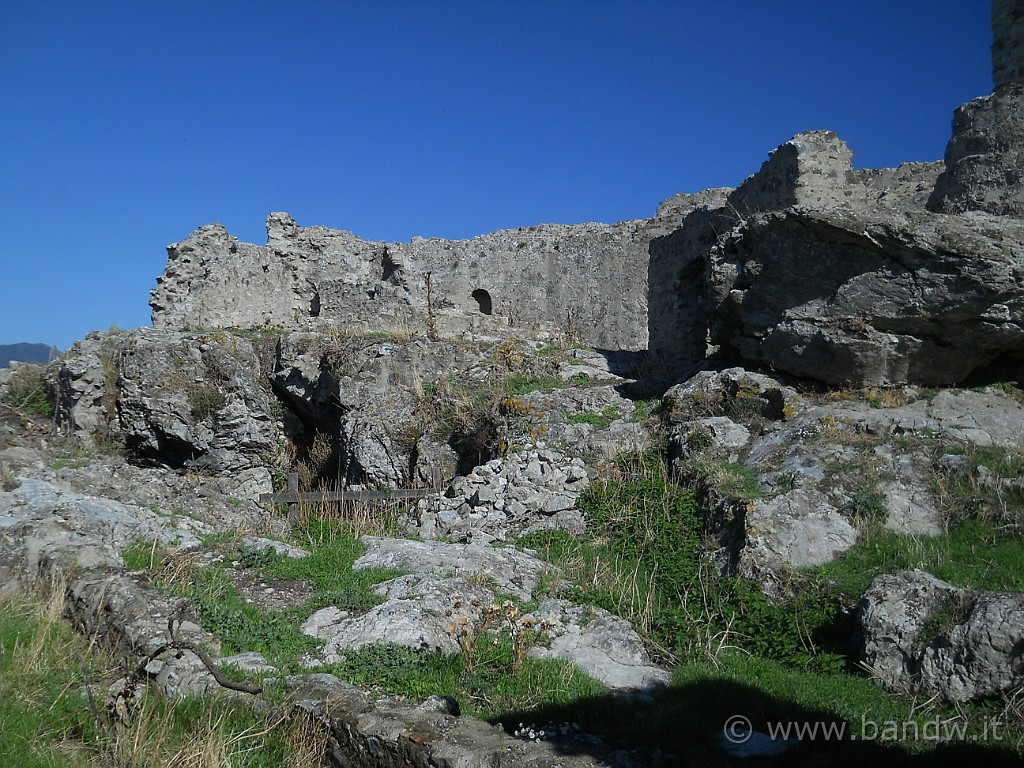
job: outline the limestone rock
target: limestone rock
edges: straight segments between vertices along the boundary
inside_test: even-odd
[[[197,535],[206,535],[225,528],[240,529],[258,528],[280,537],[284,535],[283,523],[255,503],[266,470],[225,475],[189,475],[165,468],[135,465],[117,454],[96,454],[85,460],[78,458],[55,458],[51,453],[25,447],[12,447],[0,451],[0,460],[18,474],[52,486],[63,501],[75,497],[100,499],[104,505],[115,504],[132,516],[157,523],[165,530],[191,531]],[[138,534],[151,540],[150,532]]]
[[[530,614],[537,620],[554,625],[553,636],[547,644],[534,647],[530,652],[532,658],[571,660],[589,675],[615,690],[641,690],[668,684],[670,677],[667,671],[653,664],[640,638],[626,621],[602,609],[591,606],[576,606],[565,600],[548,599]]]
[[[588,768],[613,767],[626,768],[637,763],[623,758],[586,735],[572,736],[556,741],[529,742],[512,738],[501,728],[472,717],[458,716],[429,707],[413,707],[391,699],[382,699],[362,707],[339,706],[333,701],[304,701],[299,705],[313,718],[328,725],[330,734],[327,764],[341,768],[357,765],[485,766],[496,768]]]
[[[742,214],[758,210],[762,211],[783,209],[795,206],[817,208],[846,204],[864,204],[866,196],[865,187],[857,182],[852,165],[852,153],[846,144],[831,131],[811,131],[799,134],[773,151],[760,170],[745,181],[728,197],[727,204]]]
[[[694,488],[709,534],[719,546],[709,554],[721,573],[746,575],[759,581],[770,596],[785,597],[785,571],[792,567],[827,562],[856,544],[858,527],[871,520],[900,533],[929,536],[943,533],[950,521],[943,516],[953,511],[934,489],[943,474],[967,471],[951,455],[936,462],[936,447],[955,444],[972,450],[992,446],[1015,451],[1024,441],[1024,406],[998,389],[941,391],[923,396],[914,388],[879,392],[892,404],[813,394],[799,395],[772,378],[738,369],[704,371],[665,393],[663,412],[671,427],[669,451],[677,480]],[[984,473],[983,466],[970,481],[1013,494],[1019,481]],[[789,418],[766,397],[772,392],[776,403],[788,403]],[[729,412],[743,424],[719,414]]]
[[[771,365],[775,370],[840,385],[950,384],[996,361],[1018,359],[1024,334],[1024,297],[1019,288],[1019,273],[1024,262],[1024,228],[1020,223],[978,212],[953,217],[908,212],[895,214],[880,210],[835,208],[820,210],[797,209],[750,216],[741,235],[730,241],[712,265],[709,300],[714,306],[710,332],[714,341],[737,352],[743,359]]]
[[[118,567],[123,564],[120,551],[136,540],[147,540],[180,547],[198,547],[202,525],[193,521],[171,521],[146,507],[125,504],[111,499],[75,493],[48,482],[27,476],[21,478],[21,485],[12,492],[0,492],[0,527],[3,557],[0,567],[8,578],[31,576],[41,570],[57,568],[61,571],[102,567]]]
[[[827,563],[856,544],[859,535],[853,525],[830,504],[828,498],[819,492],[805,489],[796,489],[773,499],[755,501],[746,518],[746,546],[741,557],[741,569],[756,578],[757,572],[767,568],[775,574],[788,566],[797,568]]]
[[[372,644],[392,643],[427,652],[456,653],[460,650],[455,630],[460,624],[473,625],[478,623],[484,608],[494,602],[494,592],[490,589],[462,578],[444,578],[430,575],[413,574],[384,582],[374,590],[387,600],[363,614],[351,616],[335,607],[328,607],[314,613],[302,626],[303,633],[326,641],[320,654],[325,662],[332,663],[343,657],[346,651]]]
[[[460,544],[363,536],[362,541],[368,549],[354,564],[355,569],[378,567],[423,574],[446,575],[481,579],[500,592],[512,594],[522,600],[529,600],[540,581],[553,573],[553,567],[544,561],[519,550],[508,548],[497,548],[472,544]]]
[[[216,472],[230,472],[264,467],[266,456],[274,450],[278,436],[267,390],[257,380],[260,365],[248,340],[227,334],[190,337],[167,331],[140,330],[119,346],[118,421],[126,446],[142,459],[174,466],[204,467]]]
[[[1013,593],[974,592],[956,587],[918,570],[878,576],[861,600],[858,619],[862,635],[860,650],[861,658],[877,677],[890,688],[918,695],[937,696],[946,701],[965,702],[999,695],[1018,688],[1024,681],[1024,671],[1020,651],[1024,638],[1024,595]]]
[[[70,431],[86,446],[91,446],[98,440],[110,439],[112,429],[116,431],[116,384],[117,370],[114,358],[117,342],[115,335],[95,331],[74,344],[51,368],[51,383],[56,395],[55,417],[57,424]]]
[[[55,375],[58,424],[78,438],[91,443],[100,435],[104,440],[123,444],[136,460],[178,468],[186,467],[206,469],[219,473],[244,474],[255,492],[270,491],[267,457],[274,452],[279,436],[267,389],[259,382],[260,363],[249,340],[225,333],[186,335],[177,332],[142,329],[119,334],[91,336],[75,345],[61,361]]]
[[[601,463],[611,461],[620,454],[643,451],[650,446],[650,437],[643,425],[630,420],[637,412],[633,402],[620,394],[614,384],[576,387],[531,393],[522,398],[524,419],[529,422],[532,433],[543,439],[545,444],[556,448],[563,453]]]
[[[704,417],[730,416],[733,420],[762,418],[773,420],[793,419],[803,407],[803,400],[794,388],[782,384],[772,377],[735,367],[719,371],[702,371],[685,381],[668,389],[663,398],[663,405],[670,423],[677,424]]]
[[[996,89],[1015,83],[1024,83],[1024,16],[1021,12],[1019,0],[993,0],[991,24],[993,33],[992,60],[993,78]]]

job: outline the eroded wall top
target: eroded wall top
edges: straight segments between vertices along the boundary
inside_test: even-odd
[[[1024,0],[993,0],[992,15],[993,42],[992,49],[993,80],[996,89],[1012,84],[1024,84]]]

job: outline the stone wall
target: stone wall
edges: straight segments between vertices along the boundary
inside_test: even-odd
[[[993,42],[992,49],[993,81],[996,89],[1012,84],[1024,84],[1024,0],[993,0],[992,13]]]
[[[992,94],[975,99],[957,108],[953,120],[953,134],[944,154],[945,168],[928,203],[929,210],[944,213],[961,213],[973,210],[1020,218],[1024,215],[1024,0],[993,0],[992,9],[993,44],[992,55],[994,90]]]
[[[968,211],[983,211],[1002,216],[1024,217],[1024,85],[1012,84],[997,89],[993,94],[973,100],[957,108],[954,114],[953,135],[945,151],[945,169],[928,204],[931,210],[944,213],[962,213]]]
[[[550,225],[503,231],[463,241],[415,238],[409,243],[366,242],[348,232],[320,227],[301,228],[288,214],[276,213],[269,216],[267,246],[239,243],[218,224],[205,226],[181,243],[169,246],[168,269],[152,295],[153,321],[159,327],[321,326],[341,323],[348,330],[402,332],[451,337],[470,332],[489,336],[507,332],[540,337],[567,337],[610,348],[639,349],[646,347],[646,247],[651,237],[669,225],[654,221],[627,222],[615,225],[585,224],[569,227]]]
[[[721,204],[725,192],[676,196],[658,217],[612,224],[544,225],[501,231],[468,240],[414,239],[407,243],[368,242],[342,230],[299,226],[288,213],[272,213],[267,220],[268,241],[264,247],[238,241],[220,224],[205,225],[181,242],[168,246],[168,265],[151,296],[154,326],[164,328],[338,327],[362,332],[383,331],[449,337],[470,333],[483,336],[520,335],[535,338],[566,339],[609,350],[647,350],[649,343],[648,285],[653,281],[661,304],[671,304],[675,331],[660,331],[667,345],[703,357],[703,337],[694,342],[689,329],[700,320],[677,316],[686,309],[665,287],[677,286],[688,255],[678,250],[653,249],[651,244],[678,228],[689,211],[706,204]],[[667,306],[658,306],[654,314],[663,318]]]

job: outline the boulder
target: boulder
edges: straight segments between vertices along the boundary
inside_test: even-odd
[[[1024,294],[1020,289],[1020,275],[1024,261],[1024,224],[980,212],[951,216],[854,208],[796,209],[752,215],[711,257],[707,298],[711,306],[711,339],[748,362],[772,366],[773,370],[838,385],[952,384],[991,364],[1020,365],[1024,333]]]
[[[260,363],[249,340],[225,333],[185,335],[176,332],[144,329],[128,335],[117,346],[117,428],[127,448],[140,460],[168,466],[198,468],[220,473],[231,473],[254,469],[266,473],[264,490],[270,491],[269,474],[265,468],[280,439],[268,389],[260,380]]]
[[[855,545],[858,539],[857,529],[829,501],[828,497],[816,490],[796,489],[771,499],[756,500],[748,509],[745,521],[746,543],[740,558],[740,573],[762,581],[768,574],[778,574],[789,568],[800,568],[828,563]]]
[[[327,663],[337,662],[350,650],[373,644],[392,643],[423,651],[450,654],[459,652],[458,628],[478,625],[484,608],[494,603],[495,595],[489,588],[460,577],[447,578],[420,574],[410,574],[378,584],[374,591],[386,601],[357,616],[333,606],[324,608],[311,615],[301,626],[303,633],[325,641],[319,656]]]
[[[141,329],[122,333],[94,334],[75,344],[51,370],[57,405],[56,420],[61,429],[85,444],[123,445],[136,461],[176,468],[190,468],[246,477],[246,485],[252,493],[270,491],[269,460],[280,439],[268,389],[261,381],[259,359],[248,339],[226,333],[184,334],[174,331]]]
[[[861,634],[859,654],[865,665],[890,689],[955,702],[969,702],[1009,693],[1024,684],[1024,595],[1017,593],[982,592],[960,588],[918,570],[878,576],[860,601],[858,619]]]
[[[9,492],[0,492],[0,530],[2,537],[0,572],[8,578],[31,578],[38,572],[56,568],[61,572],[101,567],[120,567],[123,563],[120,552],[136,540],[156,542],[166,546],[194,547],[200,545],[199,536],[208,531],[201,522],[185,518],[176,521],[144,506],[124,503],[100,496],[77,493],[40,479],[23,476],[17,488]]]
[[[114,356],[118,342],[116,333],[93,332],[74,344],[50,369],[49,374],[51,385],[55,393],[55,421],[62,430],[72,434],[85,446],[92,446],[99,442],[108,442],[113,438],[112,429],[116,430],[116,381],[118,373]]]
[[[529,600],[542,579],[554,573],[552,565],[525,552],[511,548],[500,548],[471,544],[461,544],[363,536],[362,541],[368,549],[354,564],[354,569],[375,568],[387,568],[416,573],[482,579],[502,593],[512,594],[521,600]]]
[[[614,690],[643,690],[667,685],[671,677],[666,670],[653,664],[640,637],[626,621],[598,607],[576,605],[562,599],[547,599],[530,614],[540,624],[552,627],[550,640],[533,648],[528,652],[531,658],[568,660],[573,662],[590,676]]]

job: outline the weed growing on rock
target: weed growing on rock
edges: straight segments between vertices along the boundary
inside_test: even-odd
[[[566,418],[566,422],[574,424],[589,424],[599,429],[607,428],[611,423],[621,417],[617,408],[613,406],[610,406],[597,413],[569,414]]]
[[[946,449],[936,462],[938,470],[934,475],[933,487],[948,526],[956,526],[961,520],[977,519],[998,524],[1009,531],[1018,534],[1024,533],[1024,451],[993,446],[985,447],[958,447]]]
[[[42,366],[30,365],[21,365],[13,373],[7,386],[0,398],[0,403],[17,412],[44,418],[51,418],[54,413],[53,403],[45,379],[45,370]]]
[[[940,606],[929,614],[918,633],[919,642],[922,646],[927,646],[939,639],[954,627],[963,624],[968,618],[975,606],[977,597],[970,589],[960,592],[950,594]]]
[[[9,492],[15,490],[20,487],[21,483],[16,474],[5,464],[0,461],[0,487],[4,491]]]
[[[503,659],[507,658],[508,672],[514,675],[522,669],[527,657],[527,652],[553,628],[548,621],[539,621],[528,613],[523,613],[515,601],[507,600],[484,607],[478,620],[474,621],[466,616],[453,617],[445,631],[454,638],[459,645],[465,670],[474,674],[482,664],[493,667],[500,667]],[[460,605],[455,605],[447,614],[451,617]]]
[[[851,493],[848,500],[838,510],[850,518],[860,522],[869,521],[884,522],[889,514],[886,494],[875,485],[869,484],[857,488]]]
[[[212,547],[219,555],[188,551],[170,552],[152,542],[136,541],[121,554],[128,569],[146,571],[156,586],[193,601],[204,627],[222,639],[225,653],[258,651],[285,668],[295,667],[300,657],[318,647],[318,642],[302,634],[297,627],[312,611],[329,604],[348,610],[367,610],[382,601],[371,589],[377,582],[397,576],[399,572],[386,569],[353,569],[353,564],[366,548],[355,538],[339,533],[336,527],[321,523],[303,534],[304,542],[314,551],[305,558],[284,557],[269,549],[240,548],[231,541]],[[234,574],[248,570],[258,572],[266,582],[303,582],[312,585],[314,595],[306,603],[283,610],[267,610],[247,600],[235,583]]]
[[[193,418],[197,421],[202,421],[215,414],[227,405],[227,398],[219,389],[204,383],[197,383],[187,387],[186,392]]]

